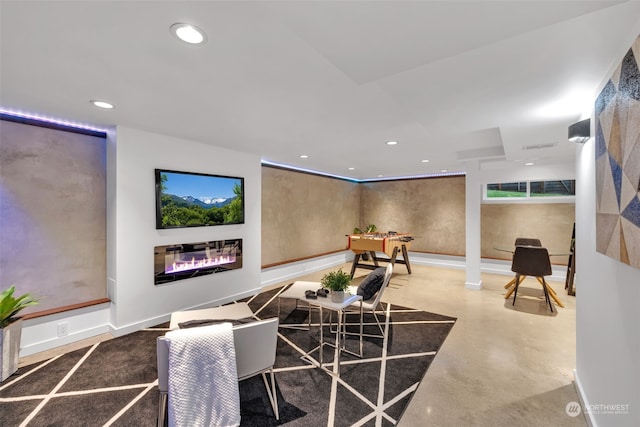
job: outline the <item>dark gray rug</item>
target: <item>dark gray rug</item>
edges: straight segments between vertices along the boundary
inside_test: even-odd
[[[277,351],[276,368],[280,421],[275,420],[261,377],[251,378],[240,383],[242,426],[269,426],[283,424],[294,426],[374,426],[378,418],[383,426],[397,423],[436,354],[455,322],[455,318],[386,304],[378,315],[381,321],[386,323],[387,339],[365,338],[363,359],[343,353],[340,379],[312,366],[301,358],[301,351],[309,351],[318,345],[319,333],[317,311],[311,313],[312,330],[293,329],[286,326],[307,326],[309,311],[288,298],[280,301],[280,334]],[[158,394],[156,383],[156,337],[167,332],[165,324],[55,357],[41,363],[22,368],[0,385],[0,426],[9,427],[25,423],[29,426],[154,426],[156,422]],[[265,292],[246,300],[259,318],[276,317],[278,313],[278,289]],[[365,333],[375,334],[378,330],[371,313],[365,316]],[[356,350],[358,342],[356,336],[348,336],[347,346]],[[325,351],[325,361],[332,362],[332,351]]]

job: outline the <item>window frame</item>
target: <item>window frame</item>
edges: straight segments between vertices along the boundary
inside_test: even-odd
[[[483,183],[482,188],[482,203],[492,204],[493,203],[499,204],[512,203],[575,203],[575,195],[555,196],[531,196],[531,182],[552,181],[559,181],[563,179],[533,179],[531,180],[516,180],[502,183],[525,182],[526,184],[526,195],[521,197],[487,197],[488,185],[497,184],[502,184],[500,183]],[[575,187],[575,179],[568,179],[574,182]]]

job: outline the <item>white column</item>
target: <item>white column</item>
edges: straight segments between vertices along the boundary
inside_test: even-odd
[[[482,187],[480,183],[479,174],[479,161],[475,160],[467,162],[466,167],[465,193],[466,207],[465,213],[466,225],[466,252],[465,256],[466,260],[466,278],[465,287],[469,289],[480,290],[482,285],[480,268],[481,254],[481,191]]]

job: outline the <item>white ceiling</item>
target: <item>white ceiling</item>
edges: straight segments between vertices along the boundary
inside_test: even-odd
[[[465,170],[465,161],[479,159],[481,164],[510,166],[532,160],[540,164],[571,161],[576,147],[567,141],[567,126],[592,109],[592,95],[613,64],[618,62],[633,41],[640,17],[640,2],[636,1],[297,1],[11,1],[1,0],[0,103],[5,110],[20,111],[101,126],[122,125],[257,154],[264,160],[359,179]],[[189,46],[172,37],[168,27],[175,22],[193,23],[208,32],[208,42],[202,46]],[[572,100],[574,107],[547,117],[540,113],[545,105]],[[88,104],[91,99],[108,100],[116,105],[115,110],[100,110]],[[550,148],[523,150],[523,146],[557,144]],[[396,147],[385,146],[387,140],[399,141]]]

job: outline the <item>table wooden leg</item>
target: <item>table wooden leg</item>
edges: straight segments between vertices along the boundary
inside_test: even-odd
[[[370,251],[369,253],[371,257],[375,267],[379,267],[378,261],[376,256],[375,251]]]
[[[352,279],[354,275],[358,264],[361,256],[361,254],[355,254],[355,255],[352,266],[351,273],[351,277]]]
[[[402,244],[402,253],[408,273],[411,274],[411,268],[409,260],[408,252],[405,244]]]
[[[398,248],[396,246],[393,250],[392,255],[389,262],[395,267],[395,264],[398,252]]]

